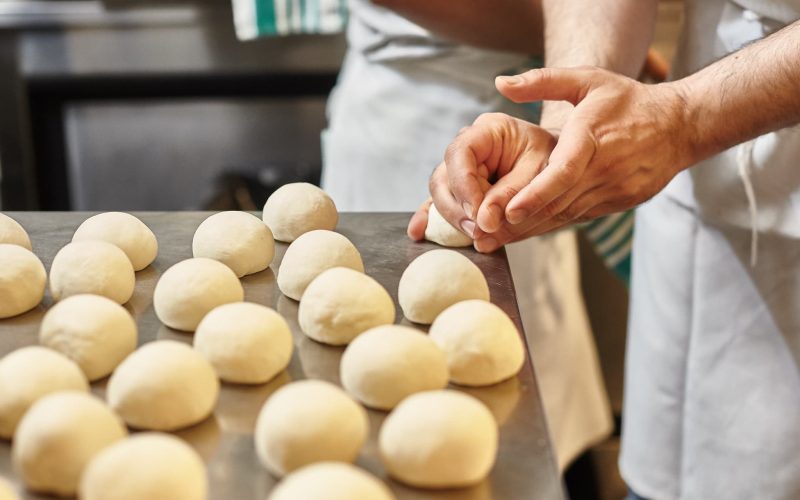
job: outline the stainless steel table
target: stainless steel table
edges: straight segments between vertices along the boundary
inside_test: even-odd
[[[275,276],[287,244],[278,244],[275,259],[269,270],[243,278],[245,300],[265,304],[278,310],[289,322],[293,332],[296,350],[288,369],[268,384],[254,386],[223,384],[219,402],[213,416],[198,425],[176,433],[195,447],[206,462],[210,484],[210,498],[222,500],[265,500],[276,481],[258,464],[253,443],[253,433],[258,410],[273,391],[293,380],[316,378],[339,383],[338,366],[343,349],[316,343],[302,334],[297,323],[297,302],[282,296],[277,287]],[[477,397],[489,406],[500,424],[500,446],[496,464],[489,478],[478,486],[462,490],[430,491],[408,488],[388,478],[378,458],[377,437],[385,412],[370,411],[370,438],[356,463],[386,480],[399,499],[505,500],[522,499],[561,499],[563,493],[532,366],[528,361],[518,377],[488,388],[461,389]],[[136,213],[155,233],[160,245],[158,259],[149,267],[137,274],[136,292],[126,307],[137,318],[140,344],[157,339],[171,339],[191,343],[192,335],[171,330],[159,322],[152,307],[152,292],[160,274],[176,262],[191,257],[191,240],[196,227],[210,214],[191,212],[167,213]],[[395,299],[400,275],[411,259],[437,246],[429,243],[413,243],[404,235],[408,214],[343,214],[338,230],[352,240],[362,254],[367,273],[383,284]],[[27,229],[32,239],[34,250],[48,269],[57,250],[69,242],[75,229],[90,213],[8,213]],[[506,257],[502,252],[491,255],[481,255],[469,249],[459,250],[482,269],[489,283],[492,301],[508,313],[522,331],[512,282]],[[39,323],[51,300],[48,295],[40,307],[18,317],[0,321],[0,355],[36,342]],[[0,441],[0,474],[16,482],[10,464],[10,443]],[[93,384],[93,392],[103,396],[106,379]],[[398,321],[406,323],[398,306]],[[28,494],[29,499],[46,498]]]

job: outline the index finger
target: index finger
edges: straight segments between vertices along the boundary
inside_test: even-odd
[[[445,156],[445,163],[447,167],[448,184],[453,196],[463,209],[468,218],[474,220],[477,215],[477,210],[483,200],[484,192],[482,186],[486,184],[489,174],[486,165],[497,165],[503,148],[496,147],[497,128],[501,127],[504,121],[512,118],[498,113],[480,115],[473,125],[464,129],[447,148]]]
[[[580,127],[572,122],[568,122],[550,156],[547,166],[526,186],[512,198],[506,207],[506,219],[513,224],[517,224],[528,218],[533,217],[557,198],[576,185],[583,175],[596,150],[596,141],[586,128]]]

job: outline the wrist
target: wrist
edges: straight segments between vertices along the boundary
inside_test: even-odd
[[[664,83],[659,85],[669,95],[670,105],[667,111],[670,115],[671,121],[675,124],[673,132],[676,136],[677,153],[676,166],[678,170],[683,170],[695,164],[709,156],[707,140],[704,131],[708,128],[702,123],[706,118],[700,105],[703,99],[699,97],[700,92],[689,78]]]

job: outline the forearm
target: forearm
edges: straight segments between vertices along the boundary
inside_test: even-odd
[[[746,47],[681,80],[667,84],[679,90],[685,101],[686,114],[684,120],[689,130],[687,141],[692,145],[692,154],[688,162],[694,163],[737,144],[774,130],[800,123],[800,66],[797,62],[800,58],[800,20],[778,32]]]
[[[545,29],[545,64],[549,67],[595,66],[633,77],[637,77],[646,58],[647,50],[652,39],[657,10],[657,0],[542,0]],[[561,128],[571,106],[567,103],[546,103],[542,118],[542,125],[549,128]]]
[[[483,48],[508,51],[531,55],[543,55],[543,27],[540,0],[460,0],[456,2],[445,0],[371,0],[376,4],[390,9],[436,34],[444,38]]]

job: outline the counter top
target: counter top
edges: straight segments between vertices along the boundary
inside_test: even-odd
[[[288,369],[267,384],[250,386],[223,384],[218,405],[212,417],[197,425],[176,433],[193,445],[206,462],[210,485],[210,498],[224,500],[264,500],[276,482],[260,465],[255,454],[253,435],[257,415],[264,401],[278,388],[291,381],[309,378],[322,379],[339,384],[339,360],[344,349],[320,344],[302,335],[297,322],[297,302],[283,296],[278,290],[275,277],[287,244],[277,243],[275,260],[268,270],[242,278],[246,300],[267,305],[278,310],[291,325],[296,350]],[[386,412],[369,410],[370,436],[356,464],[385,480],[399,499],[496,500],[562,499],[563,493],[552,446],[548,437],[542,405],[529,357],[518,377],[487,388],[458,388],[482,400],[492,411],[500,425],[500,443],[497,461],[489,478],[478,486],[469,489],[430,491],[409,488],[388,478],[378,457],[377,435]],[[152,265],[138,273],[134,297],[125,306],[137,320],[140,344],[158,339],[172,339],[191,344],[193,335],[172,330],[159,322],[152,307],[152,294],[159,275],[176,262],[191,257],[191,241],[195,229],[211,213],[193,212],[135,212],[155,233],[159,242],[159,256]],[[417,255],[438,247],[430,243],[413,243],[404,235],[409,214],[343,214],[337,230],[349,238],[361,252],[367,273],[386,287],[397,304],[397,288],[402,271]],[[91,214],[85,213],[61,213],[9,212],[30,234],[34,250],[48,269],[57,251],[69,242],[76,227]],[[509,314],[521,332],[522,327],[508,264],[505,254],[480,255],[471,249],[458,249],[481,268],[489,283],[492,301]],[[39,324],[51,300],[48,294],[42,305],[24,315],[0,321],[0,356],[20,347],[36,343]],[[16,483],[10,464],[10,443],[0,441],[0,474]],[[93,392],[103,397],[107,378],[91,385]],[[398,321],[407,324],[398,305]],[[27,499],[47,498],[28,494]]]

